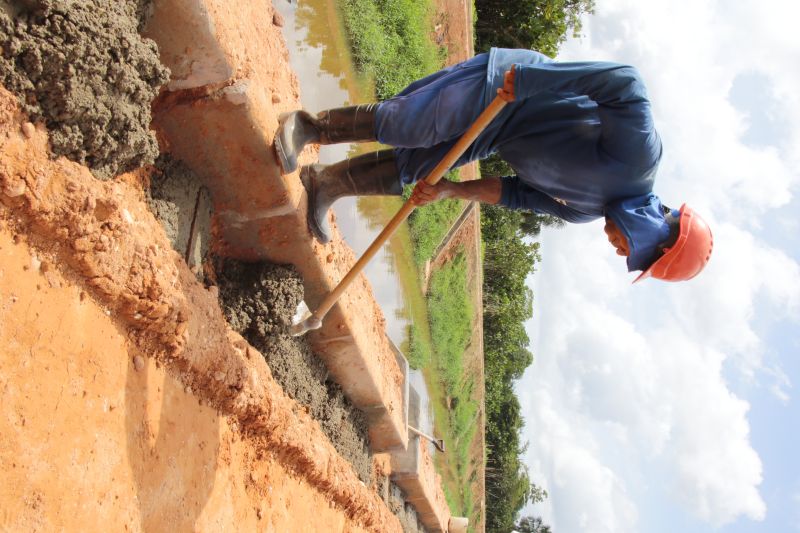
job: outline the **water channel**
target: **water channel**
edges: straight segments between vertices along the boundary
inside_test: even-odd
[[[283,34],[289,51],[290,65],[298,77],[303,108],[311,112],[348,105],[374,101],[374,92],[367,81],[360,78],[354,67],[334,0],[274,0],[274,7],[284,18]],[[365,268],[365,273],[372,286],[375,297],[386,317],[387,336],[402,350],[408,346],[408,332],[414,312],[413,305],[425,305],[417,271],[411,256],[409,229],[405,223]],[[402,204],[397,198],[342,198],[334,206],[337,224],[345,240],[358,256],[364,252]],[[430,399],[421,371],[411,370],[410,382],[420,395],[422,405],[419,428],[429,434],[433,433],[433,418]],[[368,145],[353,145],[343,144],[320,147],[320,162],[326,164],[338,161],[361,151],[378,149],[378,145],[373,143]]]

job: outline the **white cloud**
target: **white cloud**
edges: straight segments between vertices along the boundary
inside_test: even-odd
[[[548,235],[543,246],[545,261],[535,289],[539,314],[535,364],[518,386],[523,404],[528,407],[526,436],[531,442],[530,454],[532,470],[541,473],[553,500],[551,523],[560,531],[579,531],[577,509],[591,518],[598,531],[637,531],[637,515],[631,495],[646,491],[648,482],[637,471],[654,461],[675,474],[659,481],[671,486],[675,499],[681,501],[699,517],[714,524],[728,523],[743,514],[755,519],[763,518],[765,509],[756,487],[761,483],[761,464],[749,441],[748,405],[729,391],[722,376],[726,354],[713,346],[729,346],[738,342],[746,348],[758,346],[758,338],[746,327],[751,301],[726,303],[731,291],[720,291],[716,303],[731,312],[719,312],[706,324],[691,324],[709,311],[692,296],[687,306],[678,296],[672,302],[669,292],[655,283],[630,288],[628,279],[617,271],[603,281],[582,278],[582,272],[602,272],[606,268],[624,268],[621,259],[606,253],[591,254],[598,240],[599,224],[576,227]],[[586,297],[585,293],[600,292],[603,286],[619,300]],[[600,491],[605,495],[591,505],[587,494]],[[758,366],[755,361],[741,367]]]
[[[794,516],[791,517],[793,529],[800,531],[800,511],[797,510],[800,509],[800,490],[794,492],[791,496],[791,500],[795,505],[795,509]]]
[[[758,71],[772,81],[775,98],[780,101],[785,118],[796,124],[800,118],[800,71],[794,67],[800,46],[800,34],[794,30],[775,36],[786,23],[772,25],[773,19],[781,19],[797,9],[795,5],[769,8],[763,2],[747,1],[721,7],[717,2],[665,2],[606,1],[600,0],[595,17],[589,18],[587,39],[582,42],[570,41],[561,55],[566,59],[611,59],[637,65],[647,82],[660,132],[667,148],[661,165],[658,189],[668,203],[687,200],[741,223],[748,221],[756,222],[758,214],[787,203],[800,178],[797,162],[800,155],[800,132],[796,127],[779,147],[750,147],[741,142],[747,127],[747,115],[736,109],[727,98],[735,78],[740,74]]]
[[[541,512],[557,531],[568,533],[587,530],[625,532],[641,531],[648,517],[638,511],[657,486],[667,486],[674,500],[699,519],[717,527],[742,517],[761,521],[768,510],[758,490],[762,482],[762,463],[751,442],[747,400],[733,393],[724,376],[730,372],[759,388],[763,380],[781,402],[788,401],[789,382],[778,361],[764,361],[769,350],[758,323],[800,320],[800,265],[779,247],[781,230],[798,226],[798,214],[769,223],[770,212],[793,201],[800,180],[800,71],[795,65],[800,49],[800,33],[793,27],[800,13],[800,3],[748,0],[723,4],[715,1],[641,2],[634,0],[597,0],[596,15],[587,20],[584,40],[567,43],[560,60],[613,60],[637,65],[647,84],[666,151],[655,188],[669,206],[689,202],[711,222],[716,248],[706,272],[687,284],[665,284],[652,281],[630,288],[622,260],[612,254],[598,223],[545,233],[542,251],[544,262],[535,280],[534,365],[517,386],[527,419],[525,435],[531,444],[526,458],[537,481],[551,493]],[[728,100],[736,76],[755,72],[769,80],[772,100],[777,100],[789,131],[771,147],[743,143],[749,117]],[[772,247],[753,236],[761,230],[773,231]]]

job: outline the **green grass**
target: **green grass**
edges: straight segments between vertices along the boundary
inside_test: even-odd
[[[409,364],[412,368],[417,369],[426,367],[432,362],[432,344],[429,337],[429,331],[426,339],[425,334],[416,323],[412,323],[410,327],[409,336],[409,343],[408,358]]]
[[[438,385],[433,399],[435,416],[439,431],[450,447],[442,467],[445,495],[452,512],[462,512],[461,516],[471,516],[473,511],[472,497],[464,491],[469,487],[469,472],[472,466],[470,454],[470,447],[477,428],[476,418],[479,408],[478,402],[472,399],[473,383],[465,374],[463,355],[472,333],[473,309],[467,290],[467,271],[465,254],[461,252],[441,268],[432,274],[428,300],[431,343],[431,362],[426,369],[429,380]]]
[[[462,251],[440,269],[432,274],[428,302],[429,316],[436,366],[443,384],[448,395],[453,396],[460,394],[463,388],[464,377],[463,354],[471,335],[471,326],[473,313],[472,304],[466,290],[466,259]]]
[[[436,249],[452,225],[464,208],[464,201],[448,199],[417,208],[412,212],[408,220],[414,247],[414,258],[417,265],[420,269],[427,260],[431,259]],[[448,172],[444,179],[452,181],[460,181],[458,168]],[[404,194],[404,199],[410,195],[413,186],[408,186]]]
[[[410,83],[440,69],[444,62],[444,51],[430,40],[434,7],[430,0],[339,0],[338,4],[342,15],[356,66],[362,74],[374,79],[377,96],[381,101],[399,92]]]

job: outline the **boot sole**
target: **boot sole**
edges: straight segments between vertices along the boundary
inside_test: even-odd
[[[311,233],[317,241],[323,244],[327,244],[331,240],[318,226],[315,219],[314,219],[312,206],[316,204],[316,194],[313,185],[313,181],[308,172],[303,172],[301,169],[300,176],[301,182],[307,193],[308,200],[307,205],[307,225]]]

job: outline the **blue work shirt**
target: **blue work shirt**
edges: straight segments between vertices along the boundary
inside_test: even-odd
[[[511,208],[524,208],[555,215],[572,222],[588,221],[604,215],[606,206],[620,199],[646,195],[652,191],[656,169],[662,153],[661,141],[655,129],[645,87],[636,69],[630,66],[606,62],[586,62],[564,63],[554,62],[537,53],[521,50],[493,49],[489,56],[484,105],[488,105],[503,84],[504,73],[516,63],[515,94],[516,102],[494,145],[498,153],[515,170],[517,177],[504,178],[501,204]]]
[[[489,103],[503,84],[504,73],[516,64],[515,99],[489,124],[454,166],[498,153],[513,169],[517,175],[503,178],[500,204],[513,209],[527,209],[560,217],[569,222],[587,222],[608,214],[625,232],[633,252],[627,261],[630,270],[645,268],[668,231],[660,201],[652,192],[656,169],[663,150],[655,128],[645,87],[635,67],[609,62],[556,62],[534,51],[496,48],[416,81],[394,97],[380,104],[376,113],[376,136],[380,142],[394,146],[400,178],[405,185],[426,177]]]

